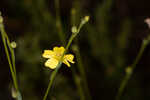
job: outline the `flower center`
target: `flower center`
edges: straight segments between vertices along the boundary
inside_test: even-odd
[[[63,56],[59,53],[56,53],[57,58],[58,57],[59,57]]]
[[[60,60],[62,55],[63,54],[57,53],[56,54],[55,59]]]

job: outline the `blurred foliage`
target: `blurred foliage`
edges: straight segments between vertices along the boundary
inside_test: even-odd
[[[92,0],[71,0],[73,1],[65,0],[67,1],[60,0],[60,18],[62,22],[62,32],[66,41],[70,37],[71,31],[71,27],[74,25],[79,25],[81,18],[87,14],[89,14],[91,18],[89,23],[83,27],[78,37],[73,44],[78,46],[80,52],[81,60],[87,76],[87,82],[92,98],[92,100],[109,99],[115,98],[120,82],[122,78],[125,74],[124,69],[134,60],[129,61],[129,49],[132,37],[133,26],[133,22],[129,16],[120,19],[114,10],[116,5],[116,0],[96,0],[92,2]],[[20,88],[24,99],[29,100],[41,100],[47,87],[50,75],[52,71],[44,66],[44,60],[41,56],[44,49],[51,49],[55,46],[59,46],[63,44],[60,39],[56,25],[56,12],[55,7],[54,0],[14,0],[12,1],[8,0],[4,1],[1,4],[0,10],[4,13],[4,20],[6,20],[6,28],[8,32],[9,36],[17,42],[16,54],[17,72]],[[73,69],[67,68],[64,64],[56,78],[52,91],[50,91],[51,99],[48,100],[80,100],[80,95],[73,76],[71,70]],[[127,100],[134,99],[139,100],[150,96],[142,93],[145,90],[140,88],[142,84],[138,78],[138,74],[135,74],[126,89],[122,100]],[[76,73],[79,78],[82,78],[82,76],[77,68],[77,63],[71,67],[75,67]],[[75,16],[71,16],[72,11],[76,12]],[[148,93],[150,90],[150,86],[147,91]],[[136,55],[133,50],[133,55],[136,56]],[[139,50],[135,47],[136,51]],[[71,52],[75,53],[74,51]]]

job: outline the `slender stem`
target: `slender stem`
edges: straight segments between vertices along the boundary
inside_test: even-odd
[[[14,74],[15,72],[15,78],[16,76],[16,70],[15,61],[15,57],[14,50],[12,49],[10,41],[6,32],[5,31],[4,29],[4,34],[6,38],[9,49],[11,53],[11,56],[13,68]]]
[[[142,55],[145,49],[149,42],[148,40],[143,40],[142,47],[140,49],[139,53],[134,62],[131,66],[133,67],[133,71],[134,70]]]
[[[139,52],[134,62],[130,67],[132,72],[130,73],[126,73],[126,75],[121,83],[120,88],[119,87],[118,93],[116,97],[116,100],[120,100],[120,96],[121,97],[124,90],[132,74],[132,73],[136,67],[136,66],[140,59],[144,51],[146,46],[148,45],[149,41],[150,40],[143,40],[143,42]]]
[[[13,66],[12,66],[10,58],[9,53],[7,46],[6,41],[4,34],[5,33],[3,25],[2,24],[0,29],[1,31],[2,40],[4,45],[5,51],[7,58],[9,64],[12,77],[14,85],[17,91],[18,91],[18,88],[16,76],[13,70]]]
[[[73,33],[72,34],[66,47],[66,51],[67,51],[73,40],[79,33],[82,27],[85,23],[83,23],[84,19],[82,20],[81,21],[81,22],[77,30],[77,32]]]
[[[90,94],[87,82],[87,79],[84,67],[82,63],[82,61],[80,53],[78,46],[77,45],[77,49],[75,53],[76,54],[77,62],[78,62],[77,65],[80,73],[83,80],[83,84],[85,91],[85,92],[87,95],[88,100],[92,100],[92,98]],[[82,81],[81,80],[81,82],[82,82]]]
[[[20,92],[19,91],[18,85],[17,82],[16,70],[15,63],[15,56],[14,51],[11,46],[10,43],[10,41],[6,32],[5,31],[3,23],[0,23],[0,28],[2,39],[4,45],[5,51],[9,65],[11,73],[11,74],[15,88],[17,92],[17,98],[16,96],[17,100],[22,100],[22,97]],[[10,50],[11,58],[10,57],[9,52]],[[9,48],[9,50],[7,49]],[[11,61],[12,59],[12,63]]]
[[[80,95],[80,99],[83,100],[85,99],[85,95],[86,93],[87,95],[86,99],[87,98],[90,100],[91,100],[91,98],[88,87],[85,73],[85,70],[83,66],[81,57],[79,49],[77,43],[78,45],[77,41],[78,40],[75,41],[76,45],[73,45],[76,47],[72,50],[74,50],[77,60],[78,64],[77,62],[77,67],[81,75],[81,80],[79,83],[77,80],[77,76],[75,71],[72,69],[73,77],[74,75],[74,80],[76,80],[75,82],[77,87],[78,87],[78,91]],[[76,15],[77,17],[76,12],[75,6],[73,9],[72,7],[71,14],[71,20],[72,26],[76,26],[76,22],[75,24],[76,20]],[[82,83],[83,81],[83,85],[82,87]],[[85,92],[84,90],[85,88]]]
[[[69,48],[72,42],[75,37],[76,36],[72,34],[69,40],[67,45],[66,46],[66,50],[65,50],[66,52]]]
[[[120,100],[120,98],[127,83],[131,75],[132,74],[127,74],[124,78],[121,84],[117,95],[116,100]]]
[[[79,76],[77,74],[74,68],[71,68],[73,76],[73,78],[78,89],[78,92],[80,96],[80,100],[86,100],[85,97],[83,89],[81,85],[81,80]]]
[[[50,77],[50,81],[49,82],[48,87],[44,96],[43,100],[47,100],[46,99],[50,90],[52,86],[52,84],[56,75],[58,71],[61,66],[62,62],[59,62],[59,63],[56,68],[52,73]]]

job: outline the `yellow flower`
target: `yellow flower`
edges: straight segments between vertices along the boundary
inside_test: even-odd
[[[45,63],[45,66],[51,68],[51,69],[55,69],[56,68],[58,64],[61,59],[61,57],[63,54],[65,50],[65,48],[63,47],[54,47],[53,50],[44,50],[44,53],[41,55],[45,58],[49,58],[48,59]],[[69,68],[70,66],[69,62],[74,63],[76,63],[72,60],[74,59],[74,55],[70,54],[68,54],[64,55],[64,57],[62,58],[62,62],[68,66]]]

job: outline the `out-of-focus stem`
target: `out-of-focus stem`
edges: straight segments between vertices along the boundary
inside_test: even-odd
[[[80,100],[86,100],[84,93],[83,88],[81,84],[81,78],[76,74],[78,73],[76,73],[74,68],[71,68],[73,76],[73,78],[75,82],[76,86],[78,90],[78,92],[80,96]]]
[[[8,48],[7,47],[6,40],[4,34],[5,33],[3,25],[1,25],[0,28],[2,39],[4,45],[5,51],[7,58],[9,64],[12,77],[14,85],[16,90],[18,91],[18,88],[17,81],[15,73],[13,69],[14,69],[12,64],[11,61],[9,54]]]
[[[79,49],[78,45],[77,41],[78,42],[76,39],[75,43],[74,48],[73,46],[74,50],[77,60],[77,67],[81,76],[81,79],[79,91],[82,89],[82,91],[86,93],[85,94],[83,93],[81,94],[83,95],[87,95],[88,100],[92,100],[89,90],[88,86],[87,81],[85,70],[83,65],[82,60]],[[72,8],[71,13],[71,20],[72,26],[77,26],[75,25],[76,17],[76,9],[74,8]],[[83,81],[83,87],[81,84]],[[81,100],[83,96],[79,95],[81,96]],[[75,72],[74,74],[76,74]],[[84,90],[85,88],[85,91]]]
[[[85,92],[87,96],[88,100],[92,100],[89,90],[87,82],[87,79],[84,67],[82,61],[82,59],[80,53],[79,48],[80,47],[76,46],[75,54],[77,59],[77,66],[79,71],[81,75],[81,79],[82,77],[81,82],[83,82],[83,86],[85,90]]]
[[[6,32],[5,31],[3,23],[3,19],[1,15],[1,12],[0,15],[0,30],[2,38],[2,39],[4,46],[5,51],[9,65],[11,73],[11,74],[13,81],[14,86],[17,92],[17,98],[16,96],[17,100],[22,100],[22,97],[18,87],[17,80],[16,72],[15,63],[15,56],[13,48],[11,46],[10,41],[8,37]],[[9,52],[10,50],[11,55],[11,57],[9,53]],[[9,50],[8,49],[9,47]]]
[[[143,42],[139,52],[133,64],[129,67],[130,69],[130,71],[126,71],[126,74],[122,82],[121,83],[120,87],[118,91],[118,93],[116,97],[116,100],[120,100],[120,96],[121,97],[126,86],[133,72],[136,67],[136,66],[140,59],[145,49],[149,42],[149,40],[145,40],[147,39],[143,40]]]

